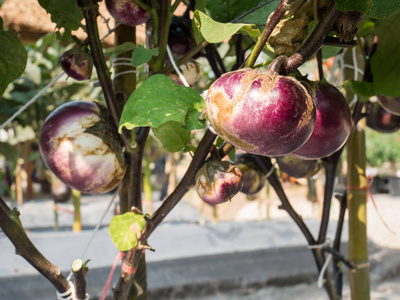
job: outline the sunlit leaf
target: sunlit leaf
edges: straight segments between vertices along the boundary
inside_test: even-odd
[[[178,85],[165,75],[156,74],[150,77],[145,81],[132,93],[124,107],[120,121],[119,131],[124,127],[131,129],[140,126],[148,126],[154,128],[158,127],[169,121],[177,122],[184,125],[186,129],[190,130],[203,128],[203,122],[197,119],[204,106],[204,101],[202,97],[191,88]]]
[[[137,241],[141,234],[144,228],[146,223],[144,215],[138,214],[132,212],[128,212],[121,215],[117,215],[113,217],[110,223],[109,229],[111,238],[118,250],[123,251],[127,251],[131,249],[137,245],[138,241]]]

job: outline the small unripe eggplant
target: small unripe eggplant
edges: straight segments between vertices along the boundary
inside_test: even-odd
[[[367,110],[368,114],[366,118],[366,125],[370,128],[376,131],[383,133],[391,133],[395,132],[400,129],[400,116],[395,115],[385,110],[378,102],[368,103]]]
[[[242,180],[241,182],[242,175],[239,169],[233,164],[227,161],[212,160],[204,164],[197,172],[195,178],[195,188],[200,198],[205,202],[212,205],[220,204],[229,200],[239,192],[242,186]]]
[[[133,0],[106,0],[106,6],[109,12],[119,23],[124,24],[128,26],[134,27],[143,24],[149,20],[151,16],[150,13],[145,10],[141,7]]]
[[[241,155],[236,159],[235,163],[241,172],[242,174],[242,180],[243,184],[240,191],[247,195],[253,195],[257,193],[264,187],[266,180],[265,176],[260,169],[252,154],[245,153]]]
[[[46,119],[40,131],[39,144],[40,152],[45,163],[49,169],[65,184],[73,188],[82,192],[96,194],[109,192],[117,186],[123,178],[125,171],[122,152],[118,154],[117,147],[112,145],[112,138],[110,138],[110,129],[106,126],[110,122],[105,122],[104,111],[97,103],[86,101],[72,101],[64,104],[53,111]],[[93,133],[98,132],[104,134],[104,139]],[[120,142],[116,140],[115,143]]]
[[[382,95],[377,95],[377,99],[380,105],[387,111],[395,115],[400,116],[400,97],[390,97]]]
[[[295,78],[282,76],[270,71],[263,72],[258,69],[251,69],[247,68],[224,74],[210,86],[205,101],[207,117],[215,132],[223,139],[240,149],[250,153],[268,156],[279,156],[288,154],[296,150],[304,144],[310,136],[314,128],[315,122],[315,110],[314,103],[304,87]]]
[[[281,157],[276,157],[277,162],[280,170],[285,173],[292,177],[299,178],[308,178],[314,175],[319,171],[320,167],[320,163],[316,160],[304,160],[288,156],[283,156]]]
[[[72,49],[65,52],[60,60],[61,66],[65,73],[70,77],[76,80],[81,81],[86,80],[90,78],[92,74],[93,64],[93,60],[90,54],[84,51],[77,49]]]

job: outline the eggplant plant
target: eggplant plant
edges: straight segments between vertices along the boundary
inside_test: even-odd
[[[263,174],[275,190],[281,202],[281,206],[298,226],[310,247],[329,300],[341,299],[341,277],[324,270],[328,253],[334,254],[334,274],[342,274],[338,262],[343,262],[349,269],[352,299],[370,299],[366,235],[365,216],[359,213],[366,202],[365,156],[355,154],[365,152],[364,118],[368,113],[369,99],[376,95],[397,99],[400,95],[399,72],[393,65],[400,65],[400,58],[395,52],[400,46],[400,10],[392,1],[302,0],[258,1],[105,0],[107,7],[115,20],[115,47],[108,53],[103,47],[98,28],[101,19],[98,0],[72,0],[38,1],[51,17],[57,28],[54,34],[63,41],[73,42],[84,58],[73,50],[65,53],[61,60],[65,73],[78,80],[86,80],[92,76],[92,62],[105,105],[83,100],[67,101],[54,110],[42,125],[39,143],[43,160],[61,181],[79,191],[89,193],[105,193],[119,186],[119,213],[110,224],[111,237],[117,248],[125,253],[118,282],[113,288],[113,299],[137,299],[147,299],[145,250],[151,248],[146,241],[190,189],[195,187],[204,201],[216,205],[230,199],[243,188],[242,171],[225,157],[237,150],[251,154],[257,176],[248,177],[258,181],[254,190],[248,188],[247,194],[265,185],[259,174]],[[314,236],[303,220],[293,208],[282,186],[272,161],[284,156],[301,157],[323,167],[325,172],[324,200],[318,235]],[[156,211],[150,215],[142,214],[143,163],[146,159],[146,145],[153,134],[168,152],[192,152],[192,159],[181,180]],[[36,249],[24,232],[16,210],[11,211],[2,199],[0,205],[0,226],[22,256],[53,284],[59,294],[69,291],[70,286],[66,277]],[[327,231],[337,169],[344,147],[347,147],[348,188],[340,198],[341,211],[349,210],[349,258],[342,256],[340,246],[344,213],[340,216],[334,243],[327,246]],[[25,48],[13,32],[0,28],[2,42],[0,54],[0,72],[0,94],[24,72],[27,58]],[[345,73],[341,88],[327,83],[322,60],[336,55],[347,58],[352,52],[357,53],[363,63],[352,66],[363,71],[362,78]],[[300,67],[309,62],[316,62],[319,78],[307,78]],[[135,33],[145,26],[146,38],[145,44],[139,44]],[[76,276],[76,291],[86,290],[84,276]],[[74,34],[79,28],[88,36],[81,42]],[[191,137],[195,132],[203,137],[193,145]],[[202,68],[200,60],[209,69],[206,75],[199,72]],[[217,148],[216,140],[218,136],[225,141]],[[177,15],[178,8],[183,8],[183,13]]]

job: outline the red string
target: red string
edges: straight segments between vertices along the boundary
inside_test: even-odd
[[[137,267],[131,267],[127,265],[124,262],[121,267],[122,271],[128,274],[135,274],[137,270]]]
[[[74,215],[76,215],[75,211],[65,208],[63,208],[59,206],[56,203],[54,206],[55,210],[62,212],[64,212]]]
[[[351,189],[356,190],[366,190],[367,198],[371,199],[373,205],[376,211],[378,216],[386,228],[393,234],[395,234],[395,233],[388,225],[384,220],[378,209],[378,208],[371,192],[370,193],[370,188],[373,182],[373,177],[372,175],[368,175],[366,178],[367,180],[367,184],[365,187],[355,186],[346,186],[345,189],[347,190]]]
[[[104,287],[100,298],[98,299],[100,300],[104,300],[106,297],[111,284],[112,278],[115,270],[117,266],[119,260],[122,260],[124,254],[122,253],[124,252],[119,252],[116,257],[114,261],[113,265],[111,269],[108,277]]]

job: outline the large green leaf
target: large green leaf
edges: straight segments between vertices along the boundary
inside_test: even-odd
[[[368,11],[372,6],[372,0],[335,0],[336,5],[339,10],[342,11],[359,11],[364,13]]]
[[[140,237],[146,223],[144,215],[138,214],[132,212],[128,212],[121,215],[117,215],[113,217],[110,223],[109,229],[111,238],[118,250],[123,251],[127,251],[131,249],[137,245],[137,241]]]
[[[77,1],[53,0],[39,0],[40,5],[51,15],[51,21],[57,24],[57,28],[65,28],[66,31],[77,30],[81,25],[82,16]]]
[[[400,10],[400,0],[372,0],[373,5],[371,9],[370,9],[367,14],[370,18],[371,17],[379,19],[383,19],[386,18]]]
[[[145,81],[132,93],[124,107],[119,126],[119,132],[124,127],[131,129],[140,126],[149,126],[153,128],[158,127],[169,121],[174,121],[184,125],[189,130],[198,129],[203,128],[203,123],[196,119],[204,107],[204,101],[202,97],[191,88],[178,85],[165,75],[156,74],[150,77]]]
[[[153,128],[153,132],[157,139],[159,139],[165,149],[170,152],[174,152],[181,151],[186,145],[189,141],[191,136],[191,131],[186,129],[182,124],[177,122],[169,121],[156,128]]]
[[[2,95],[9,83],[10,83],[19,77],[23,72],[26,66],[27,60],[27,53],[25,48],[14,32],[4,31],[0,31],[0,91],[0,95]]]
[[[205,14],[197,10],[194,15],[194,20],[197,27],[204,38],[204,39],[210,43],[219,43],[237,33],[247,34],[255,40],[257,40],[260,35],[260,30],[256,28],[251,24],[235,23],[221,23],[217,22]]]
[[[398,12],[386,19],[377,21],[375,25],[378,42],[377,50],[371,59],[371,69],[373,76],[373,81],[376,94],[382,94],[394,97],[400,96],[400,56],[398,52],[400,48],[400,12]]]

